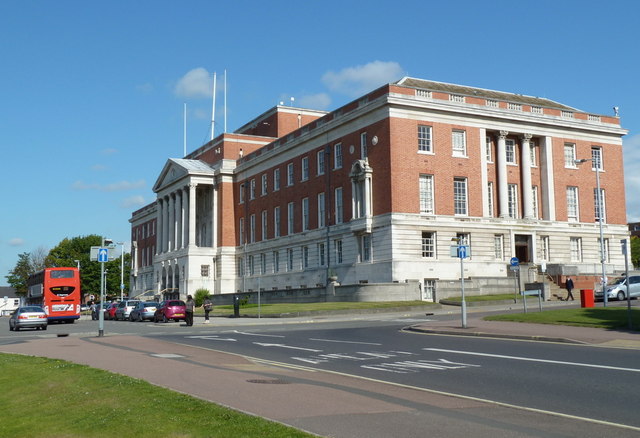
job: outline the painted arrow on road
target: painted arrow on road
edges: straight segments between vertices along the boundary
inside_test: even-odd
[[[262,343],[260,343],[254,342],[255,345],[258,345],[266,347],[277,347],[291,349],[307,351],[314,352],[321,352],[324,350],[311,349],[299,347],[290,346],[283,344]]]

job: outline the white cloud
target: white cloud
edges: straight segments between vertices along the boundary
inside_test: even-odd
[[[132,196],[123,200],[120,205],[123,208],[128,208],[138,206],[142,206],[146,204],[144,197],[140,195],[136,195],[138,196]]]
[[[154,91],[154,87],[152,84],[148,83],[144,83],[136,86],[136,90],[144,94],[148,94]]]
[[[101,151],[102,156],[103,155],[110,156],[118,153],[118,150],[114,148],[106,148]]]
[[[324,74],[322,78],[323,83],[331,90],[353,97],[361,95],[371,91],[380,86],[401,78],[403,74],[403,70],[397,62],[374,61],[367,64],[353,67],[349,67],[337,72],[330,71]]]
[[[630,222],[640,222],[640,196],[637,195],[640,193],[640,175],[638,171],[640,168],[640,135],[636,135],[623,140],[623,145],[625,173],[625,185],[627,213],[627,220]]]
[[[8,243],[9,245],[14,247],[23,246],[25,243],[24,239],[20,238],[11,238]]]
[[[317,93],[319,94],[309,95],[303,96],[299,98],[299,105],[304,108],[308,108],[320,110],[328,109],[331,103],[331,99],[329,95],[325,93]]]
[[[81,181],[77,181],[72,184],[72,188],[76,190],[93,190],[107,192],[123,191],[144,188],[146,184],[144,180],[134,181],[135,182],[127,181],[121,181],[114,183],[104,185],[98,184],[88,184]]]
[[[193,69],[186,73],[183,77],[179,79],[175,87],[174,92],[177,96],[185,98],[209,98],[212,94],[212,78],[209,72],[201,67]]]

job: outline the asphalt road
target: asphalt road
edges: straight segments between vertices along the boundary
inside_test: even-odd
[[[384,315],[347,320],[322,320],[216,321],[211,326],[199,325],[188,327],[175,323],[163,324],[105,321],[105,334],[133,334],[158,338],[172,342],[232,353],[293,366],[329,371],[363,379],[363,389],[371,382],[385,382],[389,384],[459,395],[523,408],[563,414],[574,417],[579,428],[589,429],[588,420],[635,427],[640,427],[636,406],[640,400],[639,351],[561,344],[486,339],[406,333],[401,329],[428,318],[417,315],[413,318]],[[50,325],[48,332],[34,331],[8,332],[8,324],[0,324],[0,343],[14,342],[36,337],[63,335],[96,335],[98,322],[84,320],[72,325]]]

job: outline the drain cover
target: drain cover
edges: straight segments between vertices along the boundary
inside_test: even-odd
[[[288,384],[289,382],[283,380],[277,379],[250,379],[252,380],[247,380],[248,383],[267,384]]]

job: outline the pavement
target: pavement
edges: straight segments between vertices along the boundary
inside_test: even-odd
[[[0,345],[1,352],[57,358],[145,380],[151,383],[304,430],[319,436],[380,438],[392,436],[396,438],[420,436],[426,429],[433,433],[429,436],[484,437],[575,436],[575,418],[550,413],[523,411],[501,404],[371,380],[364,381],[358,377],[314,370],[301,366],[291,366],[136,335],[109,335],[102,337],[91,335],[60,336],[42,334],[36,340]],[[407,329],[424,334],[437,334],[492,337],[586,344],[606,347],[640,349],[640,334],[636,332],[546,325],[484,321],[478,314],[485,309],[472,308],[468,311],[467,328],[462,328],[460,319],[430,320],[413,325]],[[239,327],[248,325],[293,323],[310,317],[281,319],[213,318],[211,326]],[[582,436],[637,436],[639,429],[625,430],[603,423],[593,422]],[[434,312],[453,315],[461,313],[459,308],[445,307]],[[197,326],[205,326],[201,319],[196,321]]]

